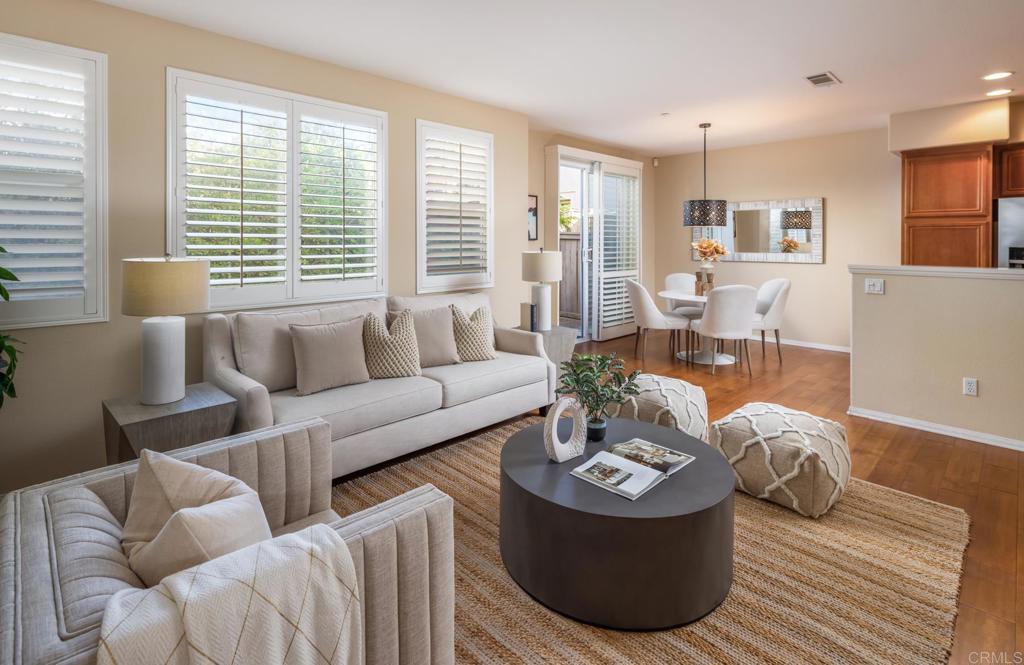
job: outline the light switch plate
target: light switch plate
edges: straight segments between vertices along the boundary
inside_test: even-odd
[[[885,280],[880,278],[866,278],[864,284],[864,290],[866,294],[881,295],[885,293]]]

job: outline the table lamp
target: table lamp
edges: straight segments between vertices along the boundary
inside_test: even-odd
[[[142,403],[149,405],[165,404],[183,399],[185,395],[185,319],[179,315],[206,311],[209,307],[209,260],[165,257],[124,259],[122,263],[122,315],[148,317],[142,321]]]
[[[542,249],[538,251],[525,251],[522,255],[522,280],[532,282],[538,282],[532,286],[531,295],[531,301],[536,306],[537,330],[546,331],[551,329],[551,287],[549,282],[559,282],[562,278],[562,257],[560,251],[551,251],[547,252]]]

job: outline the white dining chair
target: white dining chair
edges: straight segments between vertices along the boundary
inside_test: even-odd
[[[710,339],[712,355],[711,374],[715,373],[717,354],[724,341],[729,340],[734,341],[737,347],[737,363],[742,366],[741,353],[745,354],[748,374],[752,376],[749,351],[750,322],[754,316],[757,298],[757,292],[753,287],[744,285],[728,285],[717,287],[708,292],[707,301],[701,318],[691,321],[689,327],[692,332]]]
[[[762,284],[757,293],[757,302],[753,322],[753,330],[761,333],[762,356],[766,357],[765,342],[765,331],[770,330],[774,331],[776,345],[780,366],[782,362],[782,357],[780,337],[780,329],[791,286],[791,280],[784,278],[775,278]]]
[[[634,357],[641,350],[640,359],[645,358],[647,336],[648,330],[670,330],[670,350],[674,355],[678,341],[677,331],[689,329],[690,319],[670,312],[666,313],[659,310],[654,300],[643,286],[634,280],[627,278],[626,283],[627,291],[637,328],[637,334],[634,347]]]
[[[673,273],[666,276],[665,281],[665,289],[671,291],[677,291],[689,294],[696,294],[696,275],[691,273]],[[692,308],[692,305],[688,305],[684,302],[671,299],[667,299],[668,307],[670,311],[674,311],[681,307]]]

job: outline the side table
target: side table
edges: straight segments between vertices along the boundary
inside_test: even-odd
[[[144,448],[164,452],[223,437],[231,433],[237,408],[236,400],[209,382],[186,386],[186,395],[182,400],[162,405],[144,405],[139,400],[139,395],[103,400],[103,412],[107,463],[112,464],[137,458]]]
[[[549,331],[533,331],[542,336],[544,349],[548,357],[558,368],[558,378],[562,375],[561,364],[571,359],[576,344],[577,334],[576,329],[562,326],[553,326]],[[526,330],[520,327],[521,330]]]

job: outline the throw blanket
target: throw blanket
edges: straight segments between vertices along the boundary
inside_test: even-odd
[[[175,665],[198,663],[362,664],[364,655],[358,584],[352,558],[344,541],[332,528],[317,524],[296,533],[264,541],[166,577],[155,588],[122,590],[109,599],[102,622],[98,659],[99,665],[124,665],[160,663]]]

